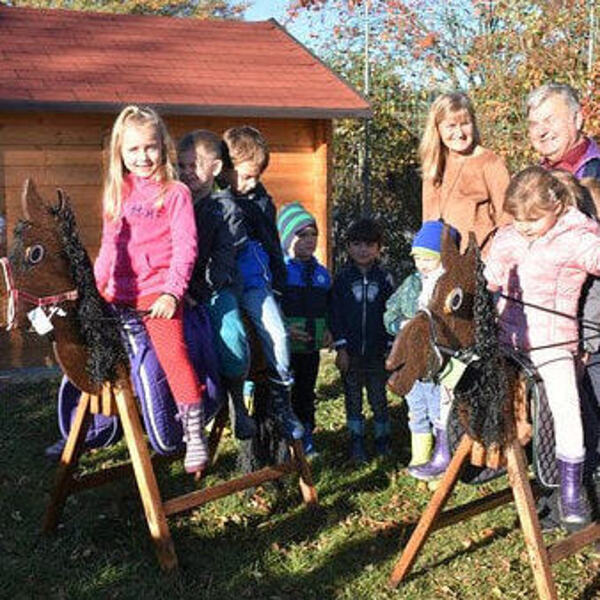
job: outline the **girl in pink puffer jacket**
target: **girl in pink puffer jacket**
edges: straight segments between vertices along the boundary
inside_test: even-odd
[[[559,505],[561,521],[565,527],[578,527],[588,522],[590,517],[582,486],[584,452],[583,431],[574,359],[578,346],[578,325],[576,319],[580,293],[587,274],[600,275],[600,226],[578,210],[572,191],[551,174],[540,167],[531,167],[522,171],[512,179],[506,193],[504,210],[513,216],[515,222],[500,229],[493,240],[487,260],[485,273],[490,291],[500,291],[504,297],[498,304],[501,341],[528,353],[544,383],[545,391],[554,421],[557,460],[560,479],[560,496]]]

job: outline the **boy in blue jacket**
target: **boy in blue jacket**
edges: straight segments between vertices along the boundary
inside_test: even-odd
[[[304,426],[303,448],[308,457],[317,455],[312,434],[315,427],[315,389],[320,359],[320,348],[330,343],[330,336],[326,323],[330,297],[331,279],[328,271],[314,256],[317,244],[318,231],[315,218],[298,201],[282,206],[279,212],[277,223],[287,270],[287,278],[282,300],[282,305],[291,340],[291,365],[295,381],[292,391],[292,407]]]
[[[390,427],[385,384],[387,379],[384,363],[391,340],[384,326],[383,317],[386,302],[393,290],[392,276],[380,266],[379,262],[383,233],[378,223],[371,219],[363,218],[352,224],[347,232],[349,263],[334,278],[331,312],[331,328],[335,347],[337,351],[336,364],[342,376],[345,395],[346,419],[351,441],[351,459],[356,462],[366,462],[364,439],[364,418],[362,412],[362,390],[366,388],[368,400],[374,415],[375,443],[377,455],[386,455],[389,451]]]
[[[248,241],[237,255],[237,264],[242,280],[241,306],[252,322],[261,345],[267,365],[268,385],[271,411],[283,435],[289,440],[303,439],[304,429],[291,407],[291,392],[294,381],[290,366],[290,352],[288,336],[279,304],[286,277],[286,270],[276,224],[276,213],[274,203],[259,180],[269,162],[269,150],[267,142],[258,130],[248,125],[228,129],[223,135],[230,161],[226,166],[224,174],[232,190],[235,203],[240,210]]]

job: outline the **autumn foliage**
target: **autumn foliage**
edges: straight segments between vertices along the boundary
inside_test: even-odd
[[[527,94],[537,86],[551,81],[568,83],[579,91],[584,109],[586,131],[593,135],[600,134],[600,43],[597,23],[600,19],[600,9],[588,0],[472,0],[445,2],[433,0],[289,0],[289,18],[309,20],[315,50],[359,88],[363,89],[365,61],[365,24],[369,25],[370,98],[375,114],[371,127],[370,178],[374,211],[392,220],[394,262],[401,263],[408,231],[419,219],[420,198],[414,198],[415,182],[407,188],[408,174],[415,174],[417,168],[415,151],[429,104],[438,93],[455,89],[466,91],[474,101],[484,145],[504,156],[513,171],[537,160],[527,140],[524,106]],[[339,214],[360,211],[363,207],[356,198],[362,195],[362,181],[354,175],[361,170],[359,147],[364,144],[363,124],[342,122],[336,129],[336,148],[346,154],[336,156],[334,179],[341,184],[335,189],[335,207]],[[355,181],[354,194],[348,191],[349,181]],[[400,188],[394,182],[404,182]]]

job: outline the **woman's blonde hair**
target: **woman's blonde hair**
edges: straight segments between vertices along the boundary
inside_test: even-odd
[[[161,163],[154,176],[155,180],[163,183],[163,193],[166,189],[166,185],[177,178],[174,162],[175,156],[175,148],[172,140],[162,119],[153,109],[143,106],[129,105],[123,109],[116,119],[112,129],[109,150],[109,164],[105,179],[103,200],[105,213],[112,219],[116,219],[120,216],[124,194],[123,185],[125,177],[128,172],[123,163],[122,156],[122,147],[125,128],[130,125],[139,126],[153,126],[158,134],[161,150]],[[162,205],[164,194],[161,193],[157,199],[157,208]]]
[[[423,178],[432,180],[435,186],[441,184],[445,168],[448,150],[443,144],[439,131],[439,124],[451,114],[462,113],[467,113],[473,125],[473,147],[480,144],[480,136],[476,121],[475,112],[472,104],[467,95],[461,92],[444,93],[437,97],[430,107],[424,131],[419,148]]]
[[[504,211],[519,220],[529,219],[542,217],[546,213],[555,211],[559,209],[557,214],[562,214],[570,206],[577,206],[581,185],[562,174],[557,176],[539,166],[532,166],[521,171],[512,178],[507,189],[503,206]]]

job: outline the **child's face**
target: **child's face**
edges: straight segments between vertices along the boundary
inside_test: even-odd
[[[513,221],[515,228],[519,234],[531,242],[545,235],[556,223],[558,219],[558,215],[560,211],[560,207],[554,210],[544,212],[542,216],[526,217],[519,218],[515,217]]]
[[[259,181],[262,172],[259,165],[252,161],[245,161],[233,167],[231,171],[230,182],[235,193],[240,194],[245,194],[250,192],[255,188]]]
[[[156,172],[162,163],[162,146],[159,134],[155,126],[151,124],[143,125],[131,124],[127,124],[124,128],[122,139],[121,151],[121,155],[125,168],[134,175],[144,178],[152,177]]]
[[[438,125],[438,130],[443,144],[451,153],[464,154],[468,154],[473,150],[474,134],[474,128],[472,120],[467,112],[461,111],[462,112],[449,113]]]
[[[426,275],[436,270],[441,264],[441,259],[440,257],[421,255],[414,255],[413,258],[416,268],[419,272]]]
[[[302,260],[309,260],[313,255],[316,249],[318,236],[316,228],[312,226],[307,226],[298,232],[293,239],[290,246],[290,253],[295,259]]]
[[[378,242],[360,241],[350,241],[348,247],[348,252],[351,259],[359,268],[368,268],[373,262],[379,258],[380,254],[380,246]]]
[[[222,166],[222,162],[209,153],[203,152],[201,148],[191,148],[178,154],[178,167],[181,180],[188,186],[194,196],[204,197],[209,194],[213,186],[215,177],[219,174]]]

